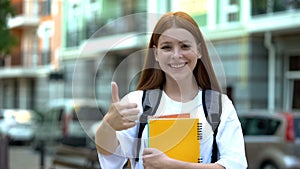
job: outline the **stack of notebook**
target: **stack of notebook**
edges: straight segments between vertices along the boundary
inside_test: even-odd
[[[148,139],[149,143],[149,147],[156,148],[160,150],[170,157],[182,161],[199,163],[201,162],[200,157],[200,142],[202,130],[202,126],[198,118],[190,118],[189,114],[180,114],[178,115],[174,115],[154,117],[150,117],[148,120],[148,132],[149,134]]]

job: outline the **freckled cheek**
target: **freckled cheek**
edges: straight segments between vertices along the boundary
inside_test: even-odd
[[[168,56],[172,55],[172,52],[168,51],[158,51],[158,56]]]
[[[197,61],[198,56],[197,55],[195,52],[191,51],[185,51],[181,52],[182,56],[187,59],[193,61]],[[162,60],[160,61],[164,60],[167,60],[168,58],[173,56],[173,53],[169,51],[158,51],[157,55],[157,59]]]
[[[164,61],[162,62],[166,61],[172,57],[172,53],[170,52],[158,52],[156,58],[157,59],[159,60],[156,60],[161,62]]]
[[[197,63],[198,57],[198,55],[193,52],[188,52],[190,53],[186,53],[184,56],[189,62],[191,70],[192,69],[194,69]]]
[[[188,59],[191,60],[197,60],[198,56],[195,52],[186,52],[182,54]]]

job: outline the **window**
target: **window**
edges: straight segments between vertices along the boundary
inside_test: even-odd
[[[238,0],[222,0],[220,6],[220,22],[223,23],[230,23],[239,21],[240,17],[240,5]]]
[[[101,18],[100,18],[103,8],[102,4],[103,4],[102,0],[101,1],[91,0],[88,6],[88,10],[86,10],[86,33],[85,38],[89,38],[102,26],[100,22],[101,20]]]
[[[300,94],[299,96],[300,90],[300,56],[298,55],[294,55],[296,56],[290,56],[288,63],[288,72],[291,76],[291,81],[290,79],[291,87],[290,85],[291,89],[292,105],[292,109],[300,109]]]
[[[228,16],[228,21],[231,22],[237,21],[239,18],[239,17],[238,13],[229,13]]]
[[[299,117],[294,117],[294,128],[295,138],[300,138],[300,117],[298,116]]]
[[[42,16],[47,16],[51,14],[51,0],[45,0],[40,2],[39,3],[39,14]]]
[[[300,56],[291,56],[289,60],[289,70],[292,71],[300,71]]]
[[[230,0],[229,4],[232,5],[238,4],[239,3],[238,0]]]
[[[300,8],[300,0],[251,0],[251,2],[252,10],[251,8],[252,16],[263,14],[278,12],[291,10],[298,9]]]
[[[273,135],[276,131],[281,121],[274,119],[255,117],[240,117],[243,133],[245,135]]]
[[[69,4],[68,13],[68,23],[66,24],[67,28],[67,33],[66,38],[67,36],[66,46],[68,47],[72,47],[79,46],[81,38],[80,34],[81,26],[81,22],[80,18],[81,14],[80,12],[79,5],[78,3],[71,3]]]
[[[293,96],[292,108],[294,109],[298,109],[299,111],[300,107],[300,94],[299,96],[300,90],[300,80],[294,80]]]
[[[103,8],[103,4],[102,0],[101,1],[91,0],[90,1],[90,3],[88,5],[88,9],[86,11],[86,16],[88,20],[94,20],[99,17],[102,12]]]

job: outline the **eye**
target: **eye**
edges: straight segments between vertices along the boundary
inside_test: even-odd
[[[165,45],[161,47],[162,50],[169,51],[172,49],[171,46],[167,45]]]
[[[185,50],[190,49],[191,46],[187,44],[182,44],[181,47],[183,49],[187,49]]]

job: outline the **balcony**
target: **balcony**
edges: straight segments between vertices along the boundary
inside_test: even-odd
[[[147,32],[147,20],[145,14],[142,14],[138,15],[134,15],[126,16],[120,19],[110,21],[112,20],[108,19],[106,20],[99,18],[95,18],[91,20],[86,20],[85,28],[80,30],[76,30],[76,28],[71,28],[74,30],[70,30],[66,32],[66,47],[70,48],[71,47],[77,47],[81,45],[85,40],[89,39],[93,39],[106,38],[111,36],[114,37],[118,36],[118,35],[134,33],[134,34],[138,33],[138,34]]]
[[[66,47],[78,47],[83,39],[81,35],[82,35],[82,31],[80,30],[73,30],[75,31],[71,31],[67,32],[66,37],[67,35],[66,42]]]
[[[13,51],[15,52],[12,52],[10,57],[5,59],[1,65],[2,67],[11,68],[17,67],[20,68],[33,68],[37,67],[46,66],[50,65],[51,61],[51,52],[49,51],[42,51],[38,52],[30,51],[25,51],[19,52]]]
[[[87,37],[90,37],[91,34],[94,30],[93,38],[101,37],[106,36],[120,34],[134,32],[141,33],[141,32],[145,33],[147,30],[147,18],[146,14],[141,14],[137,15],[131,15],[119,18],[119,19],[111,21],[109,20],[103,23],[98,23],[98,25],[94,24],[98,22],[88,21],[87,22],[87,30],[89,30],[89,32],[87,32]],[[94,29],[97,28],[96,30]]]
[[[28,67],[24,68],[20,67],[6,68],[1,68],[0,66],[0,76],[2,79],[5,78],[34,78],[40,76],[42,74],[48,75],[52,70],[54,69],[49,66],[45,67],[41,67],[35,68]]]
[[[40,21],[40,17],[50,15],[51,10],[51,6],[50,1],[42,1],[38,2],[30,1],[23,1],[17,0],[11,2],[15,12],[15,16],[9,19],[8,22],[8,26],[9,28],[26,27],[36,27],[38,26]]]
[[[22,56],[22,63],[23,67],[33,67],[49,65],[51,60],[51,52],[49,51],[41,51],[37,53],[33,52],[23,52],[21,56]]]
[[[50,73],[53,69],[53,66],[50,64],[51,60],[51,53],[46,51],[35,52],[31,51],[24,51],[20,52],[12,52],[11,56],[4,59],[0,60],[0,72],[0,78],[18,78],[22,77],[23,78],[25,77],[32,78],[40,76],[42,74],[46,74]]]

